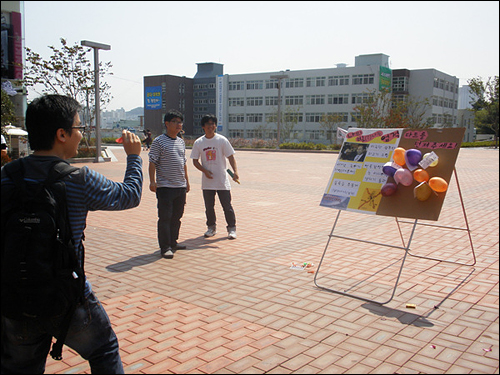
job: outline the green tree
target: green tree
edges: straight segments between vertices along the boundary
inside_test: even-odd
[[[6,135],[4,127],[10,124],[15,124],[17,120],[15,114],[14,105],[7,92],[2,89],[1,92],[1,130],[3,135]]]
[[[357,104],[354,108],[354,116],[359,127],[372,128],[427,128],[431,126],[431,118],[425,118],[426,112],[430,106],[428,99],[424,99],[412,98],[407,96],[403,99],[395,99],[389,90],[383,90],[379,91],[374,89],[368,91],[364,98],[362,103]]]
[[[485,83],[481,77],[468,79],[469,88],[473,96],[471,94],[471,103],[475,116],[475,125],[479,132],[484,133],[494,134],[495,140],[495,148],[498,148],[499,122],[499,75],[492,78],[490,76]]]
[[[42,92],[45,93],[65,95],[72,97],[89,108],[91,108],[92,118],[94,117],[92,108],[95,108],[94,101],[94,95],[87,95],[87,92],[94,92],[94,68],[90,62],[86,57],[87,52],[93,50],[76,44],[73,46],[68,46],[66,39],[60,38],[62,48],[57,48],[53,46],[47,46],[52,50],[52,54],[48,60],[44,60],[38,53],[26,47],[26,62],[24,83],[26,87],[32,87],[36,93],[37,86],[43,87]],[[110,91],[110,86],[102,79],[100,79],[100,101],[101,108],[104,108],[112,98]],[[109,71],[112,66],[110,62],[99,62],[99,76],[102,78],[113,74]]]

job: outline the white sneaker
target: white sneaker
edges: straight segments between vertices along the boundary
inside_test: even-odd
[[[230,230],[228,233],[228,239],[235,239],[237,238],[236,231],[234,230]]]
[[[213,237],[216,233],[216,229],[214,228],[207,228],[209,229],[205,232],[204,237]]]

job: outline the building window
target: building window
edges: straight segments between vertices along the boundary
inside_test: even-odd
[[[357,75],[353,75],[352,77],[352,81],[353,85],[369,84],[373,84],[374,82],[374,74],[359,74]]]
[[[246,88],[248,90],[253,90],[262,89],[263,87],[263,81],[261,80],[256,80],[254,81],[247,81]]]
[[[245,106],[244,102],[245,104],[244,98],[230,98],[229,97],[228,104],[230,107],[234,107]]]
[[[393,77],[392,82],[392,90],[397,92],[398,91],[408,91],[408,77],[401,76],[403,77]]]
[[[247,106],[262,106],[263,104],[263,98],[261,97],[250,97],[246,99]]]
[[[241,123],[245,122],[245,115],[243,114],[229,114],[229,122],[237,123]]]
[[[306,98],[306,104],[309,105],[321,105],[325,104],[325,95],[307,95]]]
[[[349,85],[349,75],[341,75],[337,76],[332,76],[328,77],[328,85],[331,86],[336,86]]]
[[[306,87],[320,87],[325,86],[326,77],[308,77],[306,80]]]
[[[276,96],[266,96],[265,99],[265,105],[268,106],[277,106],[278,104],[278,97]]]
[[[244,90],[244,82],[242,81],[236,81],[234,82],[229,82],[229,87],[227,88],[231,91],[236,90]]]
[[[261,113],[256,113],[254,114],[247,114],[247,122],[252,123],[257,123],[262,122],[263,118],[263,114]]]
[[[349,94],[329,94],[328,97],[328,104],[349,104]]]
[[[306,122],[313,123],[317,123],[321,122],[321,119],[324,114],[325,113],[306,113]]]
[[[304,82],[303,78],[294,78],[286,80],[285,88],[299,88],[304,87]]]
[[[301,113],[285,113],[284,116],[284,121],[287,122],[294,122],[299,123],[303,121],[303,114]]]
[[[285,104],[288,105],[303,105],[303,96],[285,96]]]
[[[268,89],[274,89],[278,88],[278,80],[275,79],[265,80],[265,88]]]
[[[366,93],[361,93],[363,94],[352,94],[352,99],[351,103],[353,104],[357,104],[366,103],[368,102],[371,95]]]

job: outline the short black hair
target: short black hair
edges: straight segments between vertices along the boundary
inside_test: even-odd
[[[28,139],[30,144],[30,148],[34,150],[49,150],[53,147],[57,130],[63,128],[71,135],[75,116],[81,108],[81,105],[74,99],[68,96],[52,94],[42,96],[35,99],[29,104],[27,108],[25,122],[28,133]]]
[[[175,118],[180,118],[183,122],[184,118],[182,114],[182,113],[177,110],[173,109],[171,109],[165,114],[164,118],[164,122],[169,122],[173,120]]]
[[[217,117],[213,114],[207,114],[203,116],[201,120],[201,126],[203,127],[207,122],[212,121],[217,125]]]

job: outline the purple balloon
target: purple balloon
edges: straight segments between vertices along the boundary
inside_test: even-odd
[[[394,179],[399,185],[399,183],[405,186],[410,186],[413,182],[413,175],[408,169],[402,168],[396,171],[394,175]]]
[[[411,167],[415,167],[419,165],[418,164],[422,159],[422,154],[420,150],[414,149],[410,149],[405,152],[405,159],[407,166]]]
[[[382,170],[385,175],[392,177],[394,176],[394,174],[398,168],[393,165],[398,165],[392,162],[388,162],[386,163],[385,163]]]
[[[397,184],[391,182],[387,182],[381,189],[381,194],[384,196],[390,196],[394,194],[397,190]]]

